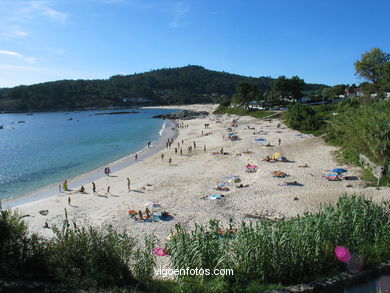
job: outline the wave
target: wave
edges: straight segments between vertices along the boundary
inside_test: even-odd
[[[163,125],[161,130],[159,131],[159,135],[162,136],[164,129],[165,131],[166,124],[166,120]]]

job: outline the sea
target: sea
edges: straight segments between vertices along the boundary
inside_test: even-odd
[[[92,111],[35,113],[31,115],[23,114],[0,114],[0,139],[0,200],[13,198],[33,191],[77,176],[89,172],[116,160],[135,153],[146,147],[149,141],[156,141],[162,134],[166,121],[154,118],[151,116],[171,113],[177,111],[173,109],[122,109],[120,110],[98,110]],[[100,113],[119,112],[134,111],[139,113],[108,115],[95,115]]]

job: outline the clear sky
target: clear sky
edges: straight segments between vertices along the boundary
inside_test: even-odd
[[[390,0],[384,0],[211,0],[0,0],[0,87],[5,87],[64,79],[104,79],[116,74],[132,74],[162,68],[191,65],[200,65],[208,69],[256,77],[285,75],[289,77],[296,75],[308,82],[333,85],[341,83],[359,83],[363,81],[355,76],[354,63],[365,52],[376,47],[390,53]]]

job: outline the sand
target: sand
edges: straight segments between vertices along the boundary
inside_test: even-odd
[[[179,134],[170,149],[165,149],[137,163],[95,181],[99,195],[93,195],[91,183],[84,185],[88,194],[81,194],[77,192],[80,186],[69,186],[75,191],[60,194],[20,205],[14,208],[22,215],[31,215],[24,218],[30,230],[46,237],[52,237],[52,230],[43,228],[46,221],[50,226],[62,224],[65,208],[70,219],[81,225],[91,225],[101,228],[109,224],[141,239],[146,235],[155,235],[161,244],[178,223],[190,229],[196,223],[205,223],[212,219],[220,220],[225,227],[231,217],[235,223],[255,220],[246,218],[246,214],[276,218],[287,218],[318,210],[322,204],[336,202],[341,195],[357,193],[372,198],[376,201],[389,200],[390,196],[389,189],[368,187],[361,180],[351,181],[330,182],[322,177],[335,167],[347,168],[349,176],[359,176],[361,170],[357,167],[337,164],[334,155],[335,147],[327,145],[322,138],[296,136],[300,133],[288,128],[275,118],[269,121],[247,117],[211,115],[207,118],[184,121],[189,127],[179,129]],[[127,213],[129,209],[144,210],[147,202],[154,202],[159,204],[174,217],[171,221],[153,223],[136,221],[130,218]],[[230,190],[221,192],[214,189],[229,175],[239,175],[242,184],[250,184],[245,188],[236,188],[239,183],[227,186]],[[265,162],[261,159],[267,155],[271,156],[275,152],[282,152],[292,163]],[[233,142],[227,139],[227,130],[233,119],[238,119],[238,127],[232,128],[241,139]],[[178,108],[212,111],[217,105],[191,105]],[[270,172],[280,169],[291,176],[286,178],[274,178]],[[201,198],[212,194],[222,194],[226,196],[220,200],[205,200]],[[245,167],[248,163],[258,165],[257,173],[247,173]],[[260,145],[255,138],[264,138],[275,147],[268,147]],[[289,181],[297,181],[304,186],[279,186],[278,184]],[[183,155],[174,152],[174,147],[184,140]],[[187,146],[192,145],[195,140],[197,147],[192,154],[188,154]],[[255,134],[248,127],[266,131],[265,135]],[[212,155],[211,152],[219,152],[221,148],[230,155]],[[131,192],[127,190],[127,176],[131,181]],[[110,185],[112,195],[103,196]],[[39,210],[49,210],[46,216],[40,214]],[[244,150],[251,150],[252,154],[243,154]],[[211,124],[208,129],[203,128],[205,123]],[[307,168],[297,167],[307,163]],[[72,206],[67,205],[70,196]],[[173,164],[167,163],[170,156]],[[202,150],[205,144],[208,150]],[[280,137],[281,145],[277,145]],[[160,158],[164,153],[164,161]]]

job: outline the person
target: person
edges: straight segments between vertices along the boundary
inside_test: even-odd
[[[97,194],[96,189],[96,185],[93,181],[92,184],[92,189],[94,194]]]
[[[134,157],[135,157],[135,161],[136,160],[138,159],[138,155],[136,153]]]
[[[85,194],[85,189],[83,185],[82,185],[79,191],[80,193]]]
[[[139,217],[139,220],[144,220],[144,218],[142,212],[143,211],[139,211],[138,213]]]
[[[68,205],[71,206],[71,199],[72,198],[68,197]]]
[[[193,141],[194,149],[196,149],[196,143],[197,142]]]
[[[107,167],[107,176],[110,176],[111,171],[109,167]]]
[[[161,154],[161,159],[163,162],[164,158],[164,154]]]
[[[43,228],[50,228],[47,222],[45,222],[45,224]]]
[[[60,184],[59,187],[59,192],[62,193],[62,189]]]
[[[68,191],[68,184],[66,179],[63,184],[63,189],[64,191]]]
[[[223,148],[223,146],[220,150],[220,154],[223,154],[224,153]]]
[[[169,159],[169,165],[171,165],[172,161],[171,156]]]
[[[262,159],[264,160],[262,161],[267,161],[267,162],[271,161],[271,159],[269,155],[268,155]]]
[[[280,147],[281,141],[280,137],[278,140],[279,145]]]
[[[111,195],[112,196],[111,192],[110,191],[110,185],[109,187],[108,185],[107,190],[105,194],[106,195]]]
[[[183,151],[182,150],[182,146],[180,149],[180,155],[182,155]]]
[[[131,190],[130,185],[130,180],[128,177],[127,180],[128,192],[132,191]]]
[[[175,150],[174,148],[175,152],[176,155],[178,150],[175,146]]]
[[[203,147],[204,152],[206,152],[206,145],[204,145],[204,149]]]
[[[147,219],[151,218],[151,214],[149,209],[147,207],[145,211],[146,219]]]

